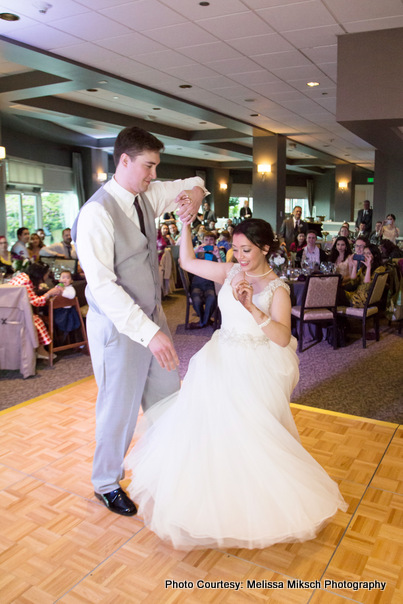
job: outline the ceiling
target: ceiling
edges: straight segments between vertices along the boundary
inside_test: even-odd
[[[314,173],[341,163],[350,162],[371,170],[374,166],[374,147],[336,122],[337,56],[337,37],[344,34],[403,27],[403,4],[400,0],[212,0],[208,3],[196,0],[55,0],[48,2],[33,0],[0,0],[0,13],[12,13],[21,17],[17,22],[0,21],[0,107],[2,121],[29,132],[83,145],[110,149],[118,130],[134,123],[155,133],[164,143],[168,154],[181,157],[184,162],[197,159],[199,164],[242,169],[252,166],[252,146],[254,129],[267,130],[287,136],[287,167],[291,170]],[[312,81],[320,83],[313,88],[306,85]]]

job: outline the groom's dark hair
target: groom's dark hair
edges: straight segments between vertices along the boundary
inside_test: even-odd
[[[233,237],[237,234],[242,234],[246,236],[249,241],[261,249],[264,249],[265,246],[269,246],[269,251],[267,255],[267,261],[271,255],[276,252],[279,246],[279,242],[277,238],[274,237],[273,229],[269,223],[261,219],[252,219],[254,218],[240,222],[234,229]]]
[[[138,155],[146,151],[152,151],[159,152],[164,149],[163,143],[152,134],[140,128],[134,126],[123,129],[118,135],[115,141],[113,158],[116,168],[120,160],[121,155],[125,153],[133,159]]]

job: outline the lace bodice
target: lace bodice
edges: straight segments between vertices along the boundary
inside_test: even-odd
[[[231,269],[218,295],[218,300],[222,316],[222,323],[220,333],[220,337],[232,340],[238,340],[240,343],[258,345],[269,341],[257,324],[253,317],[244,307],[241,303],[234,298],[233,291],[231,283],[234,278],[242,269],[240,265],[235,264]],[[274,293],[279,287],[283,287],[289,293],[289,287],[279,278],[269,282],[269,284],[260,292],[253,295],[253,301],[255,305],[267,315],[271,317],[271,307]]]

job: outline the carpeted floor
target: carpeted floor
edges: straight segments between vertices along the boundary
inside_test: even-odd
[[[392,422],[403,423],[403,335],[399,336],[396,330],[384,323],[381,328],[381,342],[370,340],[367,344],[367,349],[363,350],[359,333],[352,335],[346,347],[334,351],[327,342],[311,345],[300,355],[300,381],[292,396],[292,402],[335,411]],[[18,372],[0,370],[0,410],[36,397],[91,375],[92,371],[90,358],[83,354],[68,351],[64,354],[60,352],[52,370],[44,361],[38,363],[36,376],[23,380]],[[211,327],[200,330],[184,330],[185,296],[178,290],[163,303],[180,361],[180,376],[184,377],[191,356],[210,338],[213,331]]]

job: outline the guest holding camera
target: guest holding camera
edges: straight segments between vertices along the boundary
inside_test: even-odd
[[[217,305],[217,297],[214,282],[199,276],[189,273],[190,279],[190,292],[194,309],[199,317],[199,322],[190,324],[191,329],[199,328],[203,328],[208,325]],[[221,257],[217,245],[215,244],[216,238],[215,234],[211,232],[206,232],[203,237],[202,244],[194,249],[195,257],[215,262],[221,262]]]
[[[372,244],[366,243],[363,252],[364,259],[361,262],[361,266],[358,270],[358,259],[356,259],[357,254],[353,254],[351,280],[345,286],[345,292],[349,306],[359,307],[363,307],[375,273],[382,273],[386,270],[382,263],[381,255],[378,247]]]

